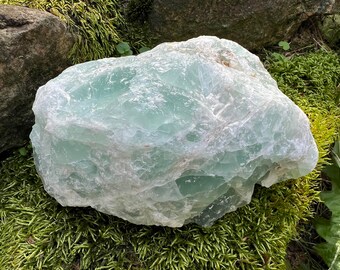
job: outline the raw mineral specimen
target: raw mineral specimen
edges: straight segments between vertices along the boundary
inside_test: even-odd
[[[284,179],[300,177],[310,172],[317,163],[318,153],[306,115],[286,96],[278,89],[277,85],[256,56],[234,42],[214,37],[203,36],[183,42],[164,43],[149,51],[136,56],[103,59],[72,66],[38,90],[33,108],[36,119],[31,135],[37,169],[42,178],[46,191],[64,206],[90,206],[102,212],[117,216],[136,224],[159,225],[178,227],[192,221],[207,227],[226,213],[250,202],[255,183],[268,187]]]

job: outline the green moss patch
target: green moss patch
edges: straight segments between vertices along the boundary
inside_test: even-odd
[[[1,233],[0,264],[3,269],[71,269],[77,264],[82,269],[221,269],[227,267],[227,269],[284,269],[285,248],[288,242],[296,233],[297,222],[309,215],[308,207],[316,192],[311,190],[308,178],[282,183],[268,189],[258,187],[251,204],[227,215],[210,228],[204,228],[194,225],[188,225],[179,229],[133,225],[114,217],[105,215],[91,209],[71,208],[63,208],[44,192],[41,182],[36,175],[32,159],[18,154],[4,161],[1,170],[2,179],[1,186]]]
[[[0,169],[0,269],[163,269],[285,269],[286,247],[290,240],[298,234],[297,227],[299,222],[307,221],[313,214],[310,206],[313,201],[318,200],[318,178],[322,166],[328,162],[327,153],[339,126],[340,111],[335,101],[336,90],[340,77],[340,64],[338,55],[321,51],[297,57],[287,61],[269,61],[268,68],[283,91],[293,99],[306,113],[311,121],[312,130],[320,152],[320,157],[317,169],[305,177],[276,184],[269,189],[257,186],[250,204],[226,215],[209,228],[204,228],[191,224],[176,229],[164,227],[134,225],[115,217],[106,215],[89,208],[78,208],[62,207],[44,191],[42,183],[36,173],[30,149],[13,152],[12,156],[2,162]]]

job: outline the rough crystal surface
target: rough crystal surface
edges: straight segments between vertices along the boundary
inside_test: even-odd
[[[306,115],[286,96],[278,89],[277,85],[256,56],[234,42],[214,37],[203,36],[183,42],[164,43],[149,51],[139,55],[120,58],[111,58],[88,62],[70,67],[38,90],[33,108],[36,119],[31,135],[37,169],[42,178],[46,191],[64,206],[90,206],[100,211],[120,217],[136,224],[161,225],[177,227],[192,221],[207,226],[226,213],[250,202],[256,182],[267,187],[284,179],[295,178],[309,173],[316,165],[318,154]]]

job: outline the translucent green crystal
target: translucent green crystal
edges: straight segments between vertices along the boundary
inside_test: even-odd
[[[136,224],[159,225],[177,227],[192,221],[207,227],[224,214],[250,202],[255,183],[269,186],[284,179],[300,177],[311,171],[317,163],[318,154],[306,115],[287,97],[283,94],[257,57],[236,43],[228,40],[204,36],[183,42],[164,43],[149,51],[136,56],[103,59],[72,66],[38,90],[33,109],[36,119],[31,135],[37,169],[43,180],[46,191],[54,197],[64,206],[90,206],[100,211],[120,217]]]

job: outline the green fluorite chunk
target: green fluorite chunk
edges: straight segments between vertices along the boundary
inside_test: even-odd
[[[72,66],[38,90],[33,109],[37,120],[31,134],[37,168],[43,180],[46,191],[54,197],[64,206],[90,206],[100,211],[120,217],[136,224],[159,225],[177,227],[192,221],[207,226],[226,213],[234,210],[250,201],[255,183],[268,186],[285,179],[298,177],[309,173],[316,165],[318,154],[306,115],[287,97],[283,94],[257,57],[236,43],[228,40],[205,36],[182,42],[164,43],[149,51],[136,56],[103,59]]]

